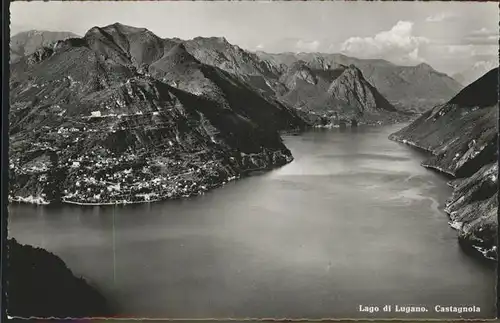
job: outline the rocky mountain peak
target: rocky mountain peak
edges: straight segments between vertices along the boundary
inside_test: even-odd
[[[336,93],[340,89],[346,90],[353,90],[357,87],[361,89],[365,88],[360,84],[364,81],[366,82],[360,70],[353,65],[351,65],[347,67],[346,66],[342,66],[344,69],[340,76],[332,82],[328,90],[329,93]]]
[[[396,111],[396,109],[379,93],[377,89],[370,84],[364,77],[360,69],[359,69],[351,63],[342,73],[340,76],[333,81],[328,89],[328,93],[330,96],[338,101],[343,102],[350,107],[362,114],[368,111],[372,112],[385,111]]]
[[[123,41],[130,41],[130,37],[134,35],[137,36],[133,38],[144,37],[152,37],[159,38],[146,28],[139,28],[126,25],[117,22],[112,24],[102,27],[95,26],[88,30],[84,37],[87,38],[92,37],[92,35],[104,35],[109,38],[116,42]]]
[[[78,35],[70,32],[59,32],[36,30],[31,30],[29,31],[21,32],[12,36],[10,40],[10,61],[13,63],[24,57],[33,54],[38,49],[42,47],[52,47],[57,41],[79,37]]]
[[[344,75],[344,77],[348,77],[357,80],[364,80],[364,77],[360,69],[358,68],[353,64],[349,64],[348,66],[342,65],[341,64],[341,68],[344,68],[344,72],[340,75]]]
[[[132,40],[138,40],[138,38],[152,38],[161,39],[152,32],[146,28],[140,28],[122,24],[118,22],[101,28],[112,36],[119,34],[125,36],[129,42]]]
[[[37,49],[34,53],[27,57],[27,60],[28,64],[34,64],[40,62],[45,59],[49,57],[53,54],[54,50],[50,48],[46,47],[42,47],[42,48]]]
[[[221,51],[229,51],[233,50],[233,45],[229,43],[225,37],[196,37],[192,39],[185,42],[191,45],[195,45],[200,49],[202,48],[206,50],[213,50],[215,49]]]
[[[222,44],[229,44],[229,43],[226,38],[221,36],[219,37],[203,37],[199,36],[192,39],[195,41],[208,42],[214,42]]]
[[[113,23],[113,24],[103,27],[104,30],[109,30],[113,29],[124,33],[129,33],[144,32],[149,31],[148,29],[144,28],[140,28],[122,24],[118,22]]]
[[[181,64],[189,61],[192,62],[198,62],[195,57],[190,54],[187,50],[184,43],[179,43],[174,46],[167,52],[165,56],[172,60],[176,63],[180,63]]]
[[[300,80],[313,85],[317,84],[318,80],[314,74],[310,67],[307,66],[306,62],[299,60],[291,65],[287,72],[283,75],[280,79],[288,89],[292,89],[296,87],[298,79]]]
[[[311,70],[305,61],[301,60],[299,60],[295,62],[289,67],[289,71],[294,72],[292,73],[302,70]]]
[[[91,28],[84,34],[84,38],[88,39],[89,38],[93,36],[101,34],[103,30],[102,28],[98,26],[95,26]]]
[[[215,37],[216,40],[221,43],[225,43],[229,44],[229,43],[225,37]]]
[[[172,42],[164,40],[157,36],[146,28],[138,28],[125,25],[119,23],[115,23],[104,27],[94,27],[89,30],[84,37],[93,49],[103,52],[109,57],[117,57],[121,56],[121,58],[115,60],[121,64],[128,65],[130,64],[138,68],[149,65],[163,56],[166,49],[170,48]]]
[[[434,68],[428,64],[423,62],[424,63],[421,63],[416,66],[417,68],[427,70],[434,71]]]

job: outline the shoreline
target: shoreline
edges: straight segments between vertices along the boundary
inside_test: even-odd
[[[252,175],[252,173],[264,172],[268,172],[290,163],[294,160],[294,156],[289,156],[284,164],[278,164],[267,167],[261,168],[248,169],[241,171],[241,173],[237,175],[229,177],[225,180],[210,187],[207,187],[205,191],[200,192],[197,190],[180,195],[166,195],[153,199],[135,201],[121,200],[113,202],[82,202],[67,200],[63,198],[61,201],[52,202],[44,200],[42,197],[32,197],[34,196],[23,197],[19,196],[13,197],[9,195],[8,200],[8,205],[15,204],[32,205],[36,207],[66,205],[75,205],[85,207],[97,206],[101,207],[120,206],[146,204],[186,198],[195,197],[202,195],[209,191],[220,188],[228,183],[248,177]]]
[[[487,256],[488,250],[463,240],[459,234],[463,224],[462,222],[457,222],[452,220],[450,211],[448,207],[447,199],[444,204],[443,212],[447,215],[448,219],[448,224],[451,228],[457,232],[457,239],[460,246],[464,252],[472,256],[476,257],[480,260],[490,263],[496,263],[499,261],[497,259]],[[430,149],[422,147],[413,142],[409,140],[403,139],[393,134],[391,134],[387,139],[410,146],[412,148],[420,150],[434,156],[434,153]],[[429,165],[423,162],[422,161],[421,166],[425,168],[433,170],[443,175],[452,177],[447,183],[447,185],[454,189],[455,187],[452,183],[452,181],[457,179],[456,175],[453,172],[447,171],[439,167]]]
[[[435,156],[434,152],[429,148],[426,148],[419,145],[409,140],[403,139],[400,138],[392,134],[387,138],[390,140],[407,145],[415,149],[417,149],[421,151],[431,155],[431,156]],[[445,175],[453,177],[452,179],[457,179],[456,174],[450,171],[448,171],[436,166],[430,165],[422,161],[421,166],[425,168],[434,170]]]

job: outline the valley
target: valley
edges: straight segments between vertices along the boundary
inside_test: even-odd
[[[24,268],[23,275],[29,275],[30,259],[37,259],[37,281],[65,282],[74,287],[59,294],[79,293],[92,300],[87,307],[71,304],[78,317],[112,315],[105,299],[112,299],[112,309],[127,317],[237,317],[332,317],[332,313],[345,317],[365,318],[366,313],[384,318],[375,308],[384,304],[396,304],[395,318],[418,311],[417,318],[491,318],[495,313],[494,269],[498,256],[498,68],[494,68],[466,86],[425,63],[402,67],[383,59],[362,59],[334,53],[249,51],[227,41],[225,37],[163,38],[147,29],[117,23],[89,28],[82,37],[70,32],[29,31],[11,37],[9,134],[9,243],[14,261],[11,268]],[[21,308],[29,292],[16,294],[10,310],[22,316],[70,316],[56,308]],[[470,313],[423,311],[444,303],[477,305],[483,311]],[[98,289],[79,276],[91,277]],[[355,304],[374,304],[358,311]],[[466,256],[469,252],[486,263]]]

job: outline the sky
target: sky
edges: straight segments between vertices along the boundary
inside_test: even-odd
[[[162,38],[178,37],[186,40],[198,36],[211,36],[224,37],[230,42],[250,51],[283,52],[313,52],[338,53],[361,58],[381,58],[400,65],[413,65],[424,62],[449,75],[465,70],[475,65],[498,64],[499,14],[498,4],[494,2],[398,2],[288,1],[284,2],[252,1],[113,1],[107,2],[79,1],[21,2],[11,2],[11,33],[30,30],[70,31],[83,36],[87,30],[95,26],[105,26],[116,22],[137,27],[147,28]]]

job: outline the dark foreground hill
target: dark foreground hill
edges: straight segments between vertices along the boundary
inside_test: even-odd
[[[426,150],[433,155],[422,166],[436,169],[456,177],[450,184],[454,189],[453,197],[447,202],[446,210],[451,218],[450,224],[458,230],[460,242],[465,246],[479,251],[488,258],[497,258],[498,196],[498,67],[468,86],[446,104],[437,106],[425,113],[411,124],[391,136],[391,138]]]
[[[59,257],[43,249],[20,244],[14,239],[7,239],[7,262],[5,274],[7,283],[5,288],[7,303],[7,315],[26,318],[33,317],[47,318],[52,317],[59,318],[106,317],[112,315],[110,308],[102,295],[82,278],[77,278]]]
[[[250,171],[266,169],[282,165],[292,160],[292,155],[282,142],[278,131],[299,129],[307,125],[294,112],[281,104],[264,97],[242,81],[215,67],[202,64],[174,41],[160,39],[147,30],[116,24],[102,28],[94,27],[82,38],[72,38],[61,41],[51,48],[43,48],[11,65],[10,92],[11,103],[10,116],[10,200],[45,204],[56,202],[104,204],[143,202],[201,194],[208,189],[219,186]]]
[[[470,84],[475,81],[487,72],[493,68],[498,67],[499,63],[497,59],[496,61],[481,61],[477,62],[468,68],[458,73],[452,75],[452,77],[460,83],[466,86]]]

